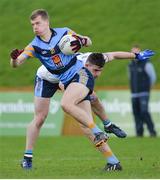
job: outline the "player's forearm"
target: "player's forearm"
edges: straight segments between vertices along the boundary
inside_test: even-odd
[[[112,52],[104,53],[104,54],[106,61],[107,62],[118,59],[135,59],[135,54],[131,52],[127,52],[119,51],[120,52],[116,51],[118,52]]]
[[[85,46],[87,46],[87,47],[92,45],[92,41],[91,40],[88,36],[85,36],[83,37],[87,39],[87,42]]]
[[[84,36],[77,34],[81,39],[82,37],[82,41],[85,41],[81,44],[84,44],[84,46],[88,46],[87,47],[92,45],[92,41],[91,40],[88,36]]]
[[[11,67],[15,68],[19,66],[24,63],[25,59],[21,59],[17,58],[18,59],[12,59],[11,57],[10,62]]]
[[[24,51],[24,49],[13,49],[10,54],[11,59],[10,60],[10,65],[14,68],[15,68],[22,64],[25,60],[27,56],[24,56],[22,55]]]
[[[113,53],[114,60],[115,59],[134,59],[135,58],[135,54],[131,52],[117,52]]]

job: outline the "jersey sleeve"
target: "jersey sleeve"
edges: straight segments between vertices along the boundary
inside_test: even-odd
[[[74,31],[67,27],[66,26],[67,34],[68,35],[76,34]]]
[[[29,45],[25,47],[23,52],[24,53],[20,54],[26,58],[35,57],[35,53],[34,49],[30,43]]]

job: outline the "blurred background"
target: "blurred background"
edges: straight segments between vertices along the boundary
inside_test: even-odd
[[[142,49],[152,49],[157,53],[151,60],[155,68],[157,76],[157,80],[151,93],[150,109],[159,136],[160,129],[160,73],[159,69],[160,63],[160,54],[159,52],[160,42],[158,38],[160,33],[160,15],[159,10],[160,4],[159,0],[98,0],[83,0],[79,1],[69,0],[18,0],[1,0],[0,3],[0,88],[0,135],[25,135],[25,131],[26,125],[30,122],[33,117],[34,106],[33,105],[33,91],[34,79],[37,68],[41,65],[37,59],[30,59],[23,65],[17,69],[11,68],[9,63],[10,59],[9,55],[11,50],[15,48],[23,48],[33,39],[34,35],[30,24],[29,17],[32,11],[39,8],[45,9],[49,12],[51,21],[51,27],[68,27],[80,34],[87,35],[92,38],[93,44],[90,48],[83,48],[81,52],[89,52],[129,51],[134,44],[139,44]],[[107,113],[111,120],[125,130],[130,136],[134,136],[135,132],[130,99],[129,83],[127,69],[129,61],[115,61],[107,64],[100,78],[96,80],[96,90],[104,105]],[[60,107],[61,92],[58,92],[52,99],[49,115],[41,133],[43,135],[68,135],[72,134],[77,135],[81,134],[77,125],[74,120],[63,113]],[[97,118],[96,121],[102,126]],[[147,135],[147,131],[144,133]]]

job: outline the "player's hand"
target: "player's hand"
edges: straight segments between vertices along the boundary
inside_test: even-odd
[[[83,38],[77,35],[73,34],[72,36],[76,38],[76,39],[80,41],[81,46],[87,46],[87,38],[83,37]]]
[[[82,46],[87,46],[87,38],[83,37],[85,38],[83,38],[77,35],[73,34],[72,36],[77,40],[71,42],[71,47],[73,47],[72,51],[73,50],[75,52],[79,51],[80,50]]]
[[[73,41],[70,43],[71,48],[72,46],[72,51],[76,52],[75,53],[80,50],[82,46],[80,41],[77,39]]]
[[[23,49],[21,50],[17,49],[13,49],[10,54],[10,57],[14,60],[16,60],[19,55],[25,50]]]
[[[140,61],[147,60],[148,59],[156,53],[152,50],[147,49],[145,50],[135,54],[137,56],[135,58]]]
[[[64,84],[60,81],[59,84],[59,89],[63,91],[65,90]]]

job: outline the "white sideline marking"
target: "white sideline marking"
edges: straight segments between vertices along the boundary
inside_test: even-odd
[[[5,122],[1,122],[0,124],[0,128],[13,128],[11,129],[18,128],[26,128],[28,124],[29,123],[19,123]],[[47,123],[43,125],[43,128],[49,129],[53,129],[56,128],[55,124],[53,123]]]

